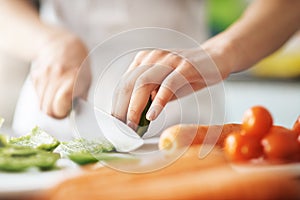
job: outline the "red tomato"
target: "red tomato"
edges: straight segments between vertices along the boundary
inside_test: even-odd
[[[224,145],[225,151],[226,154],[229,159],[233,161],[244,161],[259,157],[263,155],[263,148],[258,138],[246,135],[242,135],[238,132],[233,132],[226,137]]]
[[[297,140],[297,134],[293,131],[283,127],[277,126],[273,126],[270,130],[268,134],[262,139],[262,143],[264,151],[264,154],[267,159],[271,161],[277,161],[281,162],[292,161],[299,161],[300,155],[300,145],[298,141]]]
[[[294,124],[293,127],[293,129],[292,130],[298,133],[300,137],[300,115]]]
[[[265,108],[261,106],[254,106],[246,111],[244,114],[242,122],[242,126],[245,135],[255,136],[256,137],[261,138],[268,133],[269,129],[272,127],[273,121],[272,117],[269,111]]]

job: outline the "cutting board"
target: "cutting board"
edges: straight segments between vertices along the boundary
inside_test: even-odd
[[[84,168],[86,172],[81,176],[67,180],[54,188],[44,193],[39,199],[70,199],[74,200],[85,199],[135,199],[139,200],[156,199],[250,199],[300,199],[300,179],[294,174],[283,171],[276,173],[269,171],[249,170],[245,172],[237,171],[226,159],[221,149],[215,148],[208,156],[203,159],[198,158],[200,146],[192,146],[185,154],[173,163],[159,170],[152,172],[138,174],[121,172],[107,167],[99,167],[92,165]],[[162,160],[156,160],[154,159],[152,164],[156,164]]]

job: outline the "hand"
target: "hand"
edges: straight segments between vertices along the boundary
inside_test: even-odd
[[[70,110],[72,105],[72,98],[79,97],[85,98],[91,81],[91,74],[89,66],[80,67],[81,65],[88,55],[88,51],[82,41],[77,37],[68,33],[63,32],[53,36],[41,49],[32,64],[31,77],[40,101],[41,110],[50,116],[57,118],[62,118],[66,117]],[[73,95],[73,88],[76,80],[81,84],[77,84]]]
[[[129,67],[128,71],[125,73],[114,92],[112,115],[125,122],[136,131],[142,112],[146,105],[150,95],[153,101],[146,116],[148,120],[155,120],[162,110],[169,101],[175,98],[181,97],[208,86],[220,82],[230,74],[231,70],[228,66],[224,67],[223,65],[219,68],[212,59],[214,59],[218,64],[223,60],[218,51],[213,51],[209,53],[200,48],[193,49],[177,50],[172,52],[164,50],[158,50],[142,51],[138,53]]]

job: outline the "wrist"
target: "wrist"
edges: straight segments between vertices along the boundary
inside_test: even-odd
[[[53,27],[47,26],[41,32],[41,36],[37,42],[37,46],[36,51],[33,57],[33,59],[37,57],[42,50],[48,46],[52,46],[53,44],[58,42],[61,41],[60,47],[61,46],[63,49],[66,45],[67,44],[72,42],[70,41],[77,41],[75,42],[81,41],[77,36],[62,28],[58,27]]]
[[[237,47],[235,42],[227,37],[222,33],[212,38],[207,41],[202,45],[201,46],[211,57],[219,69],[224,79],[232,73],[240,70],[239,67],[239,63],[240,57],[236,56],[238,55],[238,47]]]

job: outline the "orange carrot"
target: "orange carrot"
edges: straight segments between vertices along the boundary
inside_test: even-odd
[[[191,145],[200,144],[210,144],[215,145],[222,146],[224,140],[228,134],[234,131],[241,131],[241,124],[235,124],[215,125],[211,126],[199,125],[190,125],[180,124],[171,127],[165,130],[160,137],[159,144],[159,150],[166,150],[170,151],[174,150]]]

